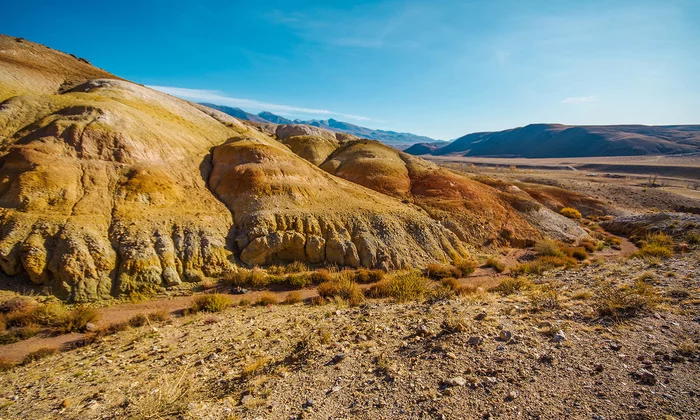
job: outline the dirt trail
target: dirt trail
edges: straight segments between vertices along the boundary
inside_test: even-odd
[[[137,314],[147,314],[159,311],[166,311],[171,314],[181,314],[183,310],[191,306],[194,298],[203,293],[199,293],[188,296],[166,297],[153,300],[135,303],[121,303],[98,309],[100,315],[95,324],[101,329],[110,325],[125,322]],[[26,340],[11,344],[0,346],[0,356],[15,362],[19,362],[28,354],[41,348],[47,347],[65,350],[71,348],[72,344],[82,339],[85,334],[73,333],[56,336],[52,336],[48,331]],[[513,249],[500,259],[506,267],[505,273],[498,273],[490,268],[479,268],[468,277],[459,279],[461,285],[481,287],[487,289],[497,285],[503,277],[508,275],[511,268],[518,264],[518,259],[528,251],[521,249]],[[253,304],[262,293],[274,293],[280,301],[284,300],[291,290],[254,291],[241,295],[228,293],[229,288],[218,288],[207,293],[216,292],[227,294],[235,305],[245,299]],[[627,257],[638,249],[628,240],[624,238],[622,238],[621,250],[608,250],[594,255],[604,257]],[[318,296],[316,287],[297,290],[304,300]],[[372,285],[362,284],[361,289],[368,288]]]

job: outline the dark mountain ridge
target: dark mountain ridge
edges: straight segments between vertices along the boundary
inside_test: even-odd
[[[417,145],[405,150],[409,153],[440,155],[457,154],[467,156],[514,157],[537,158],[654,155],[695,153],[700,152],[700,125],[651,126],[639,125],[575,126],[557,124],[532,124],[527,126],[496,132],[486,132],[472,133],[459,138],[445,146],[432,149]]]

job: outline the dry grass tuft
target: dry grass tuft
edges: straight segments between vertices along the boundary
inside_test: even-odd
[[[198,391],[197,383],[192,374],[187,368],[182,371],[164,375],[158,378],[156,383],[143,389],[147,390],[142,396],[129,405],[129,410],[133,413],[135,418],[179,418],[187,412],[188,405],[193,402]]]
[[[656,306],[658,301],[657,294],[655,287],[637,278],[632,286],[624,285],[616,287],[610,282],[603,284],[597,292],[596,301],[595,305],[599,316],[603,317],[608,316],[617,319],[632,317],[640,313],[652,311]]]
[[[341,273],[337,278],[323,283],[318,286],[317,290],[320,296],[324,298],[330,298],[337,297],[347,302],[349,305],[354,306],[361,304],[364,300],[364,296],[361,290],[348,273]]]
[[[569,207],[565,207],[560,210],[560,214],[561,214],[566,217],[572,219],[581,219],[582,215],[577,209]]]
[[[270,357],[261,357],[248,364],[243,367],[243,372],[242,372],[244,376],[252,376],[260,372],[270,361]]]
[[[59,351],[55,348],[48,347],[44,347],[28,354],[22,361],[21,365],[26,365],[33,362],[52,355],[57,353]]]
[[[523,276],[515,278],[507,277],[498,285],[489,289],[489,291],[499,293],[504,296],[505,296],[517,293],[520,291],[527,290],[533,287],[532,281]]]
[[[128,320],[128,324],[133,328],[138,328],[143,326],[147,324],[149,320],[147,316],[141,313],[135,315]]]
[[[357,283],[362,284],[366,284],[375,283],[383,280],[385,273],[381,270],[358,269],[354,272],[353,279]]]
[[[259,306],[263,306],[274,305],[278,304],[279,302],[277,295],[271,292],[262,292],[258,297],[255,302],[255,305]]]
[[[492,257],[491,257],[485,262],[485,267],[489,268],[493,268],[496,272],[501,273],[505,270],[505,265],[501,261],[496,258]]]
[[[640,250],[631,255],[632,257],[645,259],[652,258],[670,258],[673,254],[673,239],[664,233],[659,232],[657,233],[648,234],[644,241],[640,241]]]
[[[302,296],[300,292],[296,291],[292,291],[287,294],[283,302],[285,304],[294,304],[298,303],[302,301]]]
[[[396,273],[381,282],[376,284],[371,287],[368,293],[371,297],[388,297],[398,302],[417,301],[421,301],[428,297],[433,288],[433,283],[428,279],[416,271],[401,273]]]
[[[10,361],[3,356],[0,356],[0,372],[8,371],[14,368],[15,364]]]
[[[229,307],[232,303],[231,299],[227,296],[222,294],[215,293],[213,294],[207,294],[196,297],[190,309],[190,311],[194,313],[201,312],[209,312],[213,313],[222,311]]]
[[[162,309],[148,314],[148,319],[152,322],[162,322],[168,320],[170,316],[170,313],[166,310]]]

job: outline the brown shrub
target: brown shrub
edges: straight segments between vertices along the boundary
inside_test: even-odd
[[[461,271],[454,266],[448,265],[434,264],[430,264],[426,267],[426,271],[425,273],[427,277],[436,280],[440,280],[444,278],[451,277],[461,277]]]
[[[425,299],[431,291],[433,285],[427,278],[422,276],[419,272],[412,271],[403,273],[395,273],[388,278],[372,286],[368,292],[371,297],[388,297],[393,299],[398,302],[417,301],[421,301]]]
[[[325,269],[321,269],[311,272],[309,276],[312,283],[317,285],[332,280],[332,276],[329,270]]]
[[[459,289],[460,285],[459,281],[456,279],[452,277],[448,277],[441,280],[441,285],[445,287],[447,287],[453,290],[455,290]]]
[[[300,292],[296,291],[292,291],[287,294],[283,302],[285,304],[293,304],[298,303],[302,301],[302,296]]]
[[[637,279],[632,286],[626,285],[616,287],[609,282],[605,284],[597,291],[596,302],[596,307],[597,311],[600,316],[609,316],[616,319],[632,317],[639,313],[651,311],[657,305],[657,293],[655,287],[644,282],[643,280]]]
[[[0,356],[0,372],[8,371],[14,368],[15,364],[7,359],[3,356]]]
[[[170,313],[166,310],[162,309],[148,314],[148,319],[153,322],[161,322],[165,321],[170,317]]]
[[[465,277],[473,273],[479,265],[475,261],[471,260],[460,260],[455,263],[455,266],[460,273],[461,277]]]
[[[232,304],[231,300],[228,296],[221,294],[216,293],[212,294],[208,294],[197,296],[194,300],[193,304],[190,308],[191,312],[195,313],[200,311],[205,312],[220,312],[226,309]]]
[[[279,301],[277,297],[278,296],[271,292],[264,292],[260,294],[256,300],[255,305],[262,306],[275,305],[279,303]]]
[[[515,278],[507,277],[498,285],[488,290],[490,291],[499,293],[504,296],[514,294],[520,291],[530,289],[533,285],[531,281],[525,277],[519,277]]]
[[[486,261],[485,266],[485,267],[489,267],[494,269],[496,272],[501,273],[505,270],[505,265],[499,260],[495,258],[491,257]]]
[[[148,317],[142,313],[138,313],[129,319],[128,322],[129,326],[136,328],[141,327],[147,324],[148,322]]]
[[[353,276],[353,280],[357,283],[364,284],[375,283],[381,281],[384,277],[384,271],[380,270],[371,270],[362,268],[355,271]]]
[[[565,207],[560,210],[560,214],[561,214],[566,217],[572,219],[581,219],[582,215],[577,209],[569,207]]]
[[[338,277],[331,281],[325,282],[319,285],[317,289],[320,296],[324,298],[334,297],[338,297],[346,301],[352,306],[358,305],[364,301],[364,295],[359,287],[351,278],[347,273],[341,273]]]
[[[57,353],[59,351],[55,348],[44,347],[28,354],[23,360],[21,364],[25,365]]]
[[[85,306],[80,306],[75,308],[58,324],[54,326],[58,332],[64,333],[73,332],[80,332],[84,331],[88,323],[93,323],[99,319],[99,312],[93,308]]]

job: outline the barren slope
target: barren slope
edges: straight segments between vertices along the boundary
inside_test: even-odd
[[[26,274],[33,282],[46,285],[52,293],[79,302],[214,276],[232,267],[239,255],[244,263],[256,264],[298,260],[389,268],[462,257],[467,253],[457,237],[422,212],[396,200],[332,176],[295,155],[277,141],[227,115],[118,79],[90,79],[111,76],[69,56],[29,42],[2,37],[0,41],[3,95],[0,110],[0,207],[0,266],[8,274]],[[52,71],[34,70],[36,60],[52,63]],[[69,78],[73,86],[70,90],[60,89]]]

